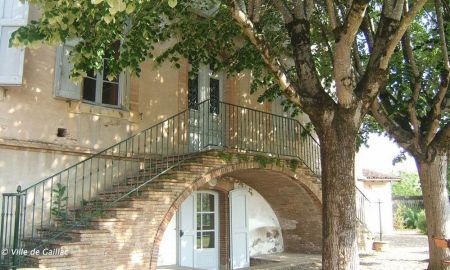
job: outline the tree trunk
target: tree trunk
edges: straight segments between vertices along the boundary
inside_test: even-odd
[[[357,249],[356,221],[355,178],[354,170],[355,156],[355,144],[357,132],[359,126],[355,128],[353,118],[345,114],[340,116],[337,113],[330,127],[322,128],[318,133],[320,137],[321,146],[323,207],[323,252],[322,257],[323,269],[330,270],[353,270],[358,269],[359,261]]]
[[[429,252],[430,258],[428,270],[435,270],[450,269],[450,268],[442,264],[442,260],[448,258],[449,254],[448,249],[437,248],[433,241],[432,236],[450,238],[449,229],[449,201],[447,189],[447,156],[443,153],[438,153],[434,159],[430,162],[416,159],[417,166],[421,183],[425,210],[427,223]]]

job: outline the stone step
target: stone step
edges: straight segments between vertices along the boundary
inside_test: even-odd
[[[120,207],[110,207],[106,208],[93,208],[85,209],[87,208],[71,210],[74,214],[75,217],[89,219],[101,217],[108,218],[125,218],[138,215],[143,212],[143,208]]]
[[[47,239],[27,238],[22,239],[23,248],[31,251],[33,249],[38,250],[40,254],[49,250],[67,250],[64,253],[79,251],[83,250],[86,246],[90,245],[90,242],[85,242],[69,240]],[[52,253],[55,254],[57,253]]]
[[[41,238],[50,241],[78,242],[82,242],[82,240],[87,238],[92,239],[96,235],[102,235],[110,233],[104,230],[89,229],[69,228],[71,227],[66,228],[56,227],[43,227],[37,229],[38,233]]]
[[[185,183],[188,181],[185,179],[181,179],[163,178],[159,177],[159,178],[154,179],[149,182],[148,181],[148,185],[152,185],[158,183]],[[130,180],[124,183],[118,184],[116,185],[118,186],[125,186],[136,187],[145,183],[148,180],[136,180],[132,181]]]

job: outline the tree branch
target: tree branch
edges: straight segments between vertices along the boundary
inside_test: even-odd
[[[442,104],[446,95],[449,86],[450,76],[450,70],[448,54],[445,36],[443,20],[441,8],[442,6],[440,0],[435,0],[435,6],[437,17],[440,40],[440,45],[444,63],[443,64],[444,67],[441,73],[441,81],[439,86],[439,90],[437,94],[433,100],[433,106],[431,112],[430,110],[431,115],[430,119],[430,125],[425,138],[425,144],[429,145],[438,131],[441,112]]]
[[[331,98],[324,90],[320,82],[319,78],[313,57],[311,47],[309,21],[302,19],[304,20],[294,20],[291,24],[287,25],[288,32],[290,36],[293,50],[293,56],[295,63],[298,79],[300,82],[299,87],[302,95],[308,95],[309,97],[320,98],[322,103],[333,107],[335,103]]]
[[[254,1],[253,12],[253,17],[252,19],[254,23],[259,23],[261,10],[261,0],[252,0]]]
[[[254,13],[254,3],[255,1],[254,0],[250,0],[248,1],[247,12],[248,16],[250,20],[253,20],[254,15],[253,11]]]
[[[338,27],[336,15],[336,13],[334,5],[334,1],[332,0],[326,0],[326,5],[328,16],[330,20],[330,24],[333,31]]]
[[[295,19],[300,19],[309,20],[310,17],[313,12],[314,4],[312,0],[295,0],[293,1],[294,9],[293,11]]]
[[[416,114],[415,106],[418,100],[420,94],[421,86],[421,79],[419,70],[417,66],[411,45],[411,41],[409,31],[406,32],[402,40],[402,44],[405,62],[409,65],[412,75],[411,86],[412,96],[407,106],[410,120],[412,125],[416,140],[420,137],[420,123],[417,117],[417,112]]]
[[[384,127],[388,134],[392,135],[396,142],[403,148],[407,150],[412,153],[416,153],[415,147],[412,147],[411,142],[414,136],[410,131],[407,131],[400,127],[396,122],[391,120],[388,116],[386,112],[379,103],[379,102],[376,98],[371,105],[371,111],[372,115],[377,121],[380,125]]]
[[[428,0],[417,0],[410,10],[407,12],[405,14],[401,20],[394,34],[390,40],[389,39],[385,45],[386,47],[386,53],[380,62],[380,69],[387,69],[390,59],[393,53],[395,48],[400,41],[402,37],[417,14],[420,11],[427,1]],[[395,6],[391,12],[384,12],[386,17],[395,20],[397,15],[396,13],[397,9]],[[383,7],[383,11],[385,10]]]
[[[356,34],[362,22],[368,2],[355,0],[352,4],[342,27],[337,29],[336,38],[336,45],[334,59],[334,68],[333,68],[335,80],[337,97],[338,97],[338,103],[347,108],[352,103],[353,97],[354,80],[352,78],[351,63],[352,63],[351,59],[352,43],[354,42]]]
[[[450,143],[450,123],[448,123],[441,129],[440,129],[436,135],[434,140],[433,143],[438,145],[442,147],[449,147]]]
[[[283,18],[285,24],[288,24],[292,22],[293,21],[293,17],[290,11],[289,10],[282,1],[278,0],[270,0],[277,10],[282,14]]]
[[[233,0],[234,4],[232,8],[233,10],[232,16],[238,24],[242,29],[244,33],[249,39],[258,51],[260,52],[263,59],[267,65],[269,69],[273,74],[278,81],[284,95],[289,98],[292,102],[302,107],[307,105],[300,99],[298,94],[299,92],[298,86],[291,82],[287,75],[287,74],[280,62],[276,58],[272,56],[267,46],[261,36],[257,34],[252,23],[244,12],[240,8],[237,0]]]
[[[448,54],[446,38],[444,25],[443,21],[442,9],[441,11],[442,4],[441,0],[435,0],[435,6],[437,17],[438,27],[440,39],[440,47],[443,58],[444,64],[445,69],[450,70],[449,63],[449,58]]]
[[[392,1],[385,1],[383,4],[383,8],[381,16],[370,55],[369,61],[364,74],[357,86],[355,90],[356,95],[363,101],[364,106],[370,107],[370,105],[381,89],[383,89],[388,79],[387,62],[384,66],[382,62],[390,59],[392,53],[388,56],[386,44],[389,44],[398,33],[401,18],[402,8],[396,7],[399,5],[403,7],[404,0],[396,0],[395,2],[397,6],[392,6]],[[398,42],[394,44],[394,49]],[[417,0],[420,1],[427,1],[425,0]]]

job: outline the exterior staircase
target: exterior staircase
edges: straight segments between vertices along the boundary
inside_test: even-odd
[[[142,269],[156,266],[158,250],[155,246],[161,239],[163,230],[175,212],[174,203],[183,201],[195,187],[195,181],[230,164],[257,162],[263,167],[275,162],[287,168],[299,170],[320,188],[320,174],[319,145],[296,120],[221,102],[213,103],[208,100],[199,104],[194,109],[188,109],[160,123],[98,153],[87,159],[51,176],[24,190],[18,189],[17,193],[3,194],[3,205],[0,228],[0,249],[9,251],[0,256],[0,269],[8,269],[41,267],[53,269],[95,269],[125,269]],[[13,250],[32,252],[27,254],[12,254]]]
[[[146,177],[151,177],[150,168],[143,169],[140,174],[130,178],[110,190],[101,192],[82,209],[74,209],[69,223],[38,229],[39,238],[22,240],[25,247],[33,248],[37,247],[42,253],[45,248],[56,250],[67,250],[69,254],[63,254],[59,256],[28,256],[26,264],[30,267],[42,267],[60,269],[92,269],[94,264],[96,269],[109,269],[119,266],[124,266],[124,269],[141,269],[150,264],[150,258],[147,254],[133,255],[132,250],[151,250],[149,243],[153,242],[161,222],[163,221],[172,204],[199,176],[212,169],[221,167],[225,162],[216,156],[206,153],[193,155],[190,160],[172,169],[140,189],[139,193],[112,204],[118,194],[124,195],[136,184],[144,183]],[[86,220],[86,213],[98,213]],[[102,261],[101,267],[97,264],[100,257]],[[135,260],[129,259],[136,255]],[[77,223],[79,226],[70,226]]]

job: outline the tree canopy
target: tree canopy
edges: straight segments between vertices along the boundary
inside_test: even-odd
[[[436,154],[437,148],[446,155],[448,150],[450,133],[450,95],[449,90],[450,70],[448,52],[450,45],[447,41],[450,37],[450,11],[448,3],[442,3],[438,0],[433,3],[429,3],[419,15],[419,19],[414,21],[403,37],[401,43],[394,54],[390,68],[390,74],[388,83],[379,96],[378,101],[373,104],[373,114],[393,138],[407,151],[417,158],[423,160],[432,160]]]
[[[417,174],[415,173],[401,172],[400,177],[400,181],[398,182],[393,183],[392,188],[392,194],[395,196],[418,196],[422,195],[422,193],[420,189],[419,179]]]

